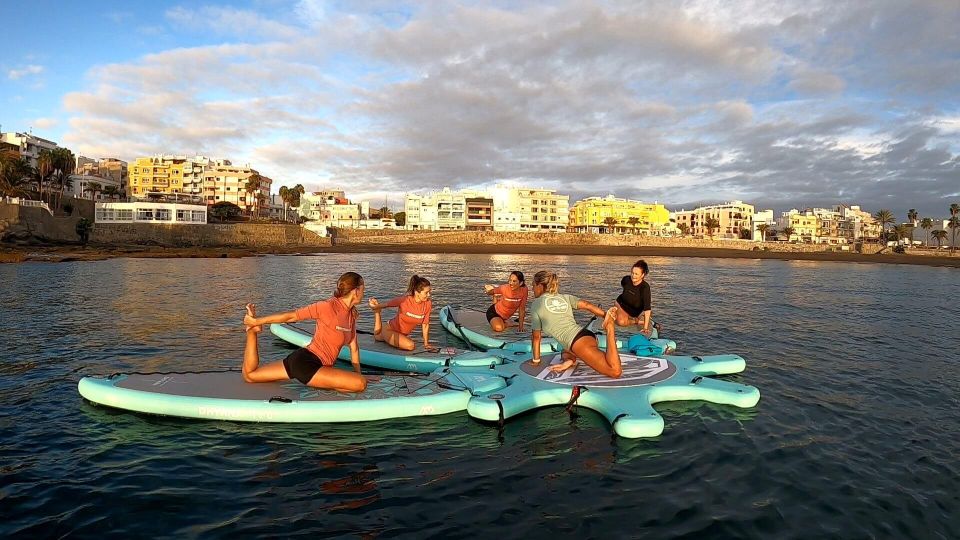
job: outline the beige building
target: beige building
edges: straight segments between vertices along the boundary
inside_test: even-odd
[[[497,185],[490,191],[494,204],[494,224],[497,231],[497,213],[515,214],[519,216],[519,230],[523,232],[566,232],[570,217],[569,202],[569,196],[557,194],[555,190],[539,188],[516,187]]]
[[[37,168],[37,159],[41,150],[52,150],[59,147],[56,142],[41,138],[28,133],[10,132],[5,133],[0,133],[0,142],[5,143],[10,147],[16,147],[23,158],[27,159],[31,167]]]
[[[233,166],[229,160],[218,160],[205,168],[202,172],[202,191],[200,195],[209,206],[224,201],[233,203],[251,213],[259,204],[258,194],[263,194],[264,205],[269,204],[270,191],[272,184],[272,180],[246,165],[242,166]],[[248,192],[246,188],[248,182],[255,177],[260,177],[260,186],[257,192]]]
[[[713,238],[734,239],[741,238],[741,231],[746,230],[752,239],[754,206],[738,200],[722,204],[699,207],[690,211],[682,210],[674,213],[677,228],[687,227],[687,234],[700,237],[710,237],[710,232],[706,226],[709,219],[716,219],[720,226],[712,231]]]
[[[469,191],[465,192],[454,191],[447,187],[439,191],[424,195],[406,194],[404,209],[406,216],[405,228],[409,230],[464,230],[467,225],[466,211],[468,198],[482,197],[481,193]]]
[[[77,166],[75,174],[82,177],[96,177],[84,181],[87,182],[98,182],[102,187],[113,186],[119,190],[121,198],[125,198],[128,186],[128,167],[127,162],[114,158],[108,158],[96,160],[80,156],[77,159]],[[77,196],[89,197],[81,187],[73,186]],[[102,200],[99,196],[96,200]]]

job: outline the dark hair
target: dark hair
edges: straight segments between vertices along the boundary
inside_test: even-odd
[[[430,282],[425,278],[421,277],[417,275],[413,275],[410,279],[407,289],[406,294],[411,295],[416,292],[419,292],[425,288],[430,286]]]
[[[643,272],[645,275],[649,274],[648,266],[646,262],[645,261],[641,259],[634,263],[633,268],[640,268]]]
[[[534,280],[534,285],[543,285],[547,293],[556,294],[559,289],[559,281],[558,276],[554,273],[543,271],[535,273]]]
[[[354,272],[346,272],[339,277],[336,288],[334,292],[334,297],[340,298],[348,294],[357,288],[364,285],[363,278],[358,274]]]
[[[525,280],[524,275],[521,271],[517,270],[516,271],[512,271],[510,275],[512,276],[516,276],[521,286],[525,286]]]

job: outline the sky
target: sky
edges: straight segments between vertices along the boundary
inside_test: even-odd
[[[171,3],[139,1],[39,2],[3,2],[4,55],[0,55],[0,130],[32,132],[88,157],[133,159],[158,153],[200,155],[251,165],[279,185],[342,188],[352,200],[387,201],[398,208],[405,192],[490,186],[498,182],[553,188],[576,199],[610,194],[680,208],[739,199],[774,210],[859,203],[865,210],[890,209],[902,220],[910,207],[929,217],[947,217],[950,203],[960,203],[960,2],[953,0],[836,2],[818,0],[742,1],[700,0],[609,2],[433,2],[281,0]]]

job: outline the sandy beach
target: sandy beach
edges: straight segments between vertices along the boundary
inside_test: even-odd
[[[906,264],[960,268],[960,254],[928,255],[884,253],[878,254],[861,254],[845,252],[802,252],[756,251],[733,249],[644,246],[561,245],[511,244],[507,245],[481,244],[354,244],[329,247],[305,248],[301,247],[258,249],[231,247],[191,247],[131,246],[72,245],[52,246],[0,246],[0,262],[49,262],[94,261],[122,257],[153,258],[232,258],[271,255],[305,255],[317,253],[445,253],[468,254],[537,254],[554,255],[695,257],[706,258],[762,259],[897,264]]]

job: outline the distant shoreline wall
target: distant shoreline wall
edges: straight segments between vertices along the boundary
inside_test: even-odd
[[[246,247],[250,248],[293,247],[331,247],[331,239],[322,237],[298,225],[290,224],[259,224],[255,223],[188,225],[184,224],[114,223],[105,224],[99,223],[94,225],[90,240],[95,243],[115,245],[157,245],[175,247]]]

